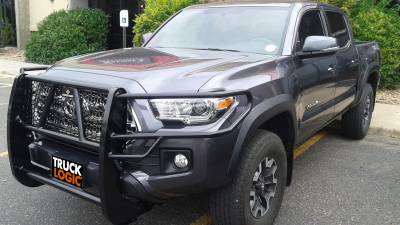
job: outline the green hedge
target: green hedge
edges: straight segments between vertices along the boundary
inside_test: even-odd
[[[68,11],[62,10],[51,14],[42,21],[38,26],[38,31],[33,33],[27,45],[26,51],[25,55],[28,61],[37,63],[52,64],[62,59],[73,56],[97,51],[104,50],[107,38],[108,30],[108,17],[103,11],[96,9],[76,9]]]
[[[398,7],[394,8],[390,5],[391,0],[383,0],[379,1],[371,0],[320,0],[320,2],[329,3],[340,7],[348,14],[353,30],[356,39],[366,41],[376,41],[380,45],[382,62],[381,63],[381,87],[386,88],[394,88],[400,86],[400,15]]]
[[[381,87],[386,88],[395,88],[400,86],[400,17],[398,13],[393,10],[383,9],[379,7],[372,7],[361,11],[352,17],[353,30],[357,39],[362,40],[378,42],[381,50]]]
[[[13,36],[13,29],[11,24],[7,22],[3,23],[0,23],[0,48],[4,47],[11,43]]]
[[[144,13],[135,18],[134,22],[135,24],[134,29],[133,27],[134,38],[133,42],[134,46],[141,46],[142,35],[146,33],[155,31],[162,23],[175,13],[180,10],[190,5],[199,3],[199,0],[146,0],[146,5],[144,11]]]

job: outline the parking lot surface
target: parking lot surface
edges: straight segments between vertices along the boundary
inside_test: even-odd
[[[275,224],[277,225],[310,224],[323,225],[327,224],[400,225],[400,139],[381,136],[369,135],[365,140],[359,141],[348,140],[342,137],[334,130],[329,130],[325,137],[307,150],[302,156],[295,160],[293,184],[287,188],[281,210]],[[47,225],[62,224],[68,225],[77,224],[109,224],[106,219],[102,216],[100,208],[95,205],[48,186],[43,186],[36,188],[28,188],[21,185],[12,177],[6,152],[6,119],[9,94],[13,77],[0,75],[0,224],[26,225],[39,224]],[[174,200],[164,204],[154,206],[152,210],[141,216],[131,225],[170,225],[209,224],[207,194],[203,194]]]

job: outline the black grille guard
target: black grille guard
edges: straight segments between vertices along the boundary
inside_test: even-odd
[[[234,129],[247,115],[251,109],[251,96],[249,92],[241,90],[200,93],[150,94],[126,94],[125,90],[121,88],[112,88],[108,90],[107,102],[105,106],[104,116],[101,131],[100,142],[98,143],[86,140],[81,137],[75,137],[41,128],[36,127],[25,124],[19,115],[23,107],[23,98],[26,94],[24,84],[26,80],[43,81],[48,81],[37,76],[29,75],[25,72],[32,71],[48,70],[48,67],[41,67],[37,68],[22,68],[19,75],[14,81],[9,103],[7,128],[9,157],[12,170],[14,177],[24,185],[32,187],[38,186],[44,183],[63,190],[100,205],[104,213],[110,221],[116,224],[125,223],[138,215],[131,213],[138,210],[141,206],[123,196],[119,191],[118,182],[120,178],[121,169],[116,160],[143,158],[150,154],[152,150],[156,148],[165,138],[187,138],[216,137],[227,133]],[[249,105],[243,114],[230,125],[226,128],[213,132],[162,132],[162,131],[150,133],[140,132],[132,134],[126,134],[123,126],[124,120],[123,116],[125,112],[121,112],[121,106],[126,103],[127,99],[181,98],[186,97],[224,97],[234,95],[246,95],[249,100]],[[99,173],[99,196],[94,195],[58,182],[40,175],[30,163],[28,149],[29,142],[28,137],[30,131],[34,131],[49,137],[70,143],[83,148],[98,149]],[[119,146],[128,139],[154,139],[156,140],[148,150],[142,154],[129,154],[131,155],[117,154],[122,151]],[[68,83],[71,87],[79,87],[81,86]],[[81,119],[78,118],[78,123],[82,123]],[[82,124],[79,124],[79,128],[82,129]],[[58,84],[64,84],[51,81],[49,81]]]

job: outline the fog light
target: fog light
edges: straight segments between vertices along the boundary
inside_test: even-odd
[[[187,167],[189,162],[186,156],[182,154],[177,154],[176,156],[175,154],[174,160],[175,166],[179,168],[183,168]]]

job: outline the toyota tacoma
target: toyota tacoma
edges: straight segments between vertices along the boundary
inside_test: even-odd
[[[171,198],[202,192],[209,192],[211,213],[216,225],[241,225],[272,224],[280,208],[285,187],[291,183],[293,166],[293,150],[317,132],[335,120],[340,120],[343,135],[360,140],[368,133],[380,76],[380,51],[377,43],[355,41],[348,19],[340,9],[326,4],[310,3],[215,3],[188,7],[178,12],[151,34],[144,35],[142,47],[119,49],[73,57],[59,62],[48,68],[23,68],[13,84],[8,113],[8,147],[10,164],[14,176],[23,185],[34,187],[47,184],[98,204],[107,218],[114,224],[127,224],[151,208],[153,204],[164,202]]]

